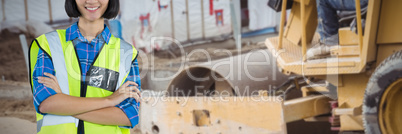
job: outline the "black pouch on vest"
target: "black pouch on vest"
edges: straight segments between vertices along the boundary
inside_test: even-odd
[[[100,88],[113,92],[117,89],[116,88],[118,80],[119,73],[115,71],[109,69],[93,66],[88,70],[88,72],[86,77],[87,85],[90,86],[96,87]]]
[[[277,12],[280,12],[282,9],[282,0],[269,0],[268,2],[268,6]],[[287,2],[286,9],[290,9],[292,7],[293,1],[294,0],[287,0]]]

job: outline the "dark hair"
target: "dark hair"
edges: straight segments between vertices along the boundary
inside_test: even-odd
[[[119,8],[119,0],[109,0],[108,5],[108,6],[105,12],[102,16],[103,18],[110,19],[115,18],[118,14],[120,9]],[[77,17],[81,16],[81,13],[79,11],[75,0],[66,0],[65,3],[65,9],[69,17]]]

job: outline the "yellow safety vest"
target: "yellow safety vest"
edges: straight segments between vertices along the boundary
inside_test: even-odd
[[[60,88],[64,94],[80,97],[105,97],[110,95],[122,85],[129,73],[131,66],[137,55],[137,50],[131,45],[117,38],[112,35],[108,44],[104,44],[98,54],[93,63],[88,71],[85,82],[82,80],[80,64],[72,41],[66,41],[66,30],[57,30],[52,32],[42,35],[32,42],[29,53],[30,61],[30,81],[33,86],[33,70],[36,63],[38,52],[40,49],[49,56],[52,60]],[[116,125],[104,125],[96,124],[80,120],[71,116],[64,116],[48,114],[44,115],[37,113],[37,132],[40,134],[74,134],[81,133],[77,131],[84,131],[84,134],[130,134],[129,129],[122,128]]]

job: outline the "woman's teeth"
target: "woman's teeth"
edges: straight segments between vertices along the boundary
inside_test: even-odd
[[[98,9],[99,7],[90,8],[87,7],[85,8],[92,11]]]

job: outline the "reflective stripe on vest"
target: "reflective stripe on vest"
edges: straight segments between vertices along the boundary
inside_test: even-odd
[[[127,76],[125,75],[120,75],[123,74],[128,74],[130,71],[131,66],[132,62],[132,59],[128,57],[132,57],[133,53],[133,51],[130,51],[131,48],[131,45],[123,41],[123,43],[121,40],[120,45],[120,57],[126,57],[128,58],[122,59],[120,59],[120,64],[119,68],[120,74],[118,80],[118,85],[117,90],[123,83],[121,82],[125,82],[122,80]],[[128,51],[124,51],[126,50],[130,50]]]
[[[70,72],[79,69],[80,71],[79,63],[74,51],[74,47],[71,41],[65,43],[65,30],[59,30],[43,35],[47,38],[40,37],[36,38],[43,44],[38,45],[44,48],[48,47],[50,49],[46,51],[52,59],[58,82],[63,93],[66,94],[79,97],[80,85],[77,85],[80,80],[80,74],[76,72]],[[137,54],[137,52],[133,46],[119,39],[112,36],[107,47],[106,43],[99,52],[100,57],[95,58],[93,66],[114,70],[118,72],[118,76],[116,88],[117,89],[121,86],[127,77],[131,67],[132,62]],[[48,126],[54,128],[59,128],[59,127],[76,129],[78,124],[79,119],[69,116],[63,116],[48,114],[42,117],[42,119],[38,118],[37,125],[37,131],[45,130],[51,134],[54,130],[45,129],[41,127]],[[120,128],[117,126],[114,127],[89,123],[85,122],[85,131],[92,132],[102,132],[107,133],[116,130],[121,131],[121,133],[129,133],[128,129]],[[87,97],[104,97],[114,93],[112,92],[95,87],[88,86]],[[72,123],[75,123],[74,128]],[[30,60],[36,60],[35,58]],[[54,133],[60,133],[60,131]]]
[[[68,77],[66,66],[64,60],[64,54],[61,42],[60,41],[57,31],[55,31],[45,34],[47,40],[49,44],[49,46],[52,56],[53,61],[54,68],[57,72],[56,74],[57,80],[63,93],[69,95]],[[46,114],[40,122],[41,123],[37,123],[37,128],[41,128],[42,126],[46,126],[62,124],[67,123],[75,123],[77,127],[78,123],[78,119],[71,116],[62,116],[58,115]],[[36,131],[38,132],[41,130],[39,129]]]

